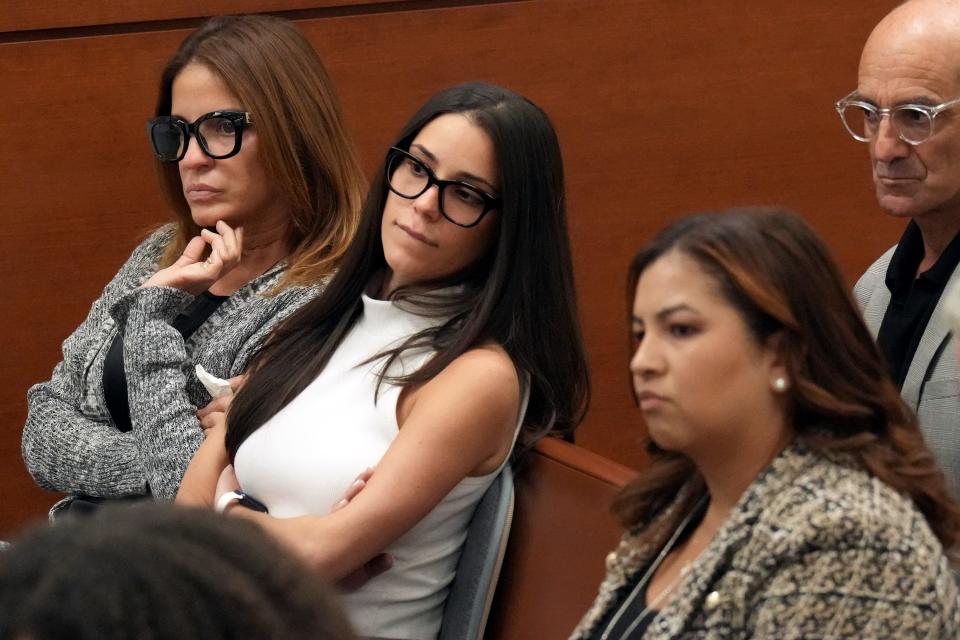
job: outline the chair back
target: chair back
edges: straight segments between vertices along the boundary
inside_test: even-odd
[[[567,638],[594,600],[605,571],[605,558],[618,542],[623,531],[609,512],[611,501],[621,488],[636,476],[636,471],[579,447],[555,438],[544,438],[533,449],[525,466],[516,476],[516,511],[502,573],[493,604],[486,636],[492,640],[525,640],[545,638]]]
[[[509,537],[514,507],[514,485],[512,471],[508,463],[490,486],[477,506],[468,531],[446,603],[438,640],[482,640]]]

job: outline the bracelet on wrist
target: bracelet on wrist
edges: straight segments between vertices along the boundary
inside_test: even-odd
[[[218,498],[215,507],[216,512],[223,513],[234,503],[245,507],[254,511],[266,513],[269,511],[266,506],[251,496],[240,490],[233,490],[225,493]]]

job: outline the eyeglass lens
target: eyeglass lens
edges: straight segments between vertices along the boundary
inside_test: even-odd
[[[197,129],[197,135],[201,148],[210,156],[216,158],[230,155],[237,147],[237,126],[228,116],[212,116],[201,121]],[[161,159],[165,161],[175,161],[183,157],[188,140],[187,126],[183,122],[173,118],[157,118],[151,129],[151,136],[154,147]]]
[[[932,135],[933,129],[933,120],[925,111],[909,106],[902,106],[892,110],[890,114],[891,123],[896,131],[905,141],[916,144],[924,141]],[[878,111],[856,104],[849,104],[844,107],[842,114],[845,123],[852,134],[858,139],[864,141],[870,140],[878,133],[882,117]]]
[[[479,191],[467,185],[454,182],[443,184],[439,198],[441,211],[449,219],[459,225],[472,225],[483,215],[485,208],[485,200]],[[388,179],[391,189],[402,197],[412,199],[423,194],[434,180],[428,167],[411,157],[397,153],[391,159],[388,169]]]

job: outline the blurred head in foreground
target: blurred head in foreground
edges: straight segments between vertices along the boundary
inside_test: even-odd
[[[264,534],[255,524],[238,519],[227,519],[211,512],[156,505],[131,506],[106,507],[90,518],[76,518],[29,530],[0,556],[0,639],[37,640],[71,637],[79,640],[264,638],[349,640],[354,637],[332,594],[321,580]]]

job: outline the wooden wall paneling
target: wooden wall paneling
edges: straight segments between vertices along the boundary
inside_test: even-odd
[[[604,560],[624,531],[607,508],[614,496],[635,477],[636,472],[583,449],[555,439],[544,439],[531,451],[527,465],[516,475],[516,501],[509,541],[485,635],[489,640],[523,640],[567,637],[593,601],[606,569]]]
[[[642,425],[627,386],[624,272],[632,253],[664,224],[689,211],[752,203],[783,203],[803,213],[834,249],[850,281],[896,239],[900,226],[876,212],[865,148],[847,138],[831,105],[854,86],[859,49],[873,24],[891,7],[864,2],[841,6],[822,0],[808,2],[731,0],[723,3],[679,3],[662,0],[533,0],[524,2],[361,13],[303,20],[298,22],[323,55],[337,83],[367,170],[373,169],[405,119],[436,89],[463,80],[484,79],[508,85],[538,102],[554,119],[563,145],[567,170],[568,206],[581,312],[594,383],[594,403],[578,438],[582,445],[630,466],[640,464]],[[0,72],[4,78],[0,117],[0,209],[10,222],[0,232],[0,264],[12,284],[3,323],[0,453],[5,472],[0,478],[0,538],[30,515],[40,514],[53,497],[34,490],[17,454],[26,387],[50,374],[60,340],[81,320],[90,302],[149,224],[165,219],[141,128],[152,107],[158,69],[190,29],[0,44]]]
[[[179,0],[150,1],[120,3],[113,0],[46,0],[40,3],[33,0],[6,0],[3,11],[0,15],[0,33],[60,29],[109,25],[113,27],[131,23],[178,20],[228,14],[302,11],[306,10],[351,11],[395,10],[401,5],[407,5],[417,0],[206,0],[202,2]]]
[[[0,76],[4,79],[0,109],[0,185],[0,209],[5,223],[0,227],[0,272],[4,273],[4,310],[0,320],[0,381],[0,453],[4,470],[0,477],[0,538],[28,516],[41,516],[57,496],[35,488],[20,459],[19,436],[25,417],[25,393],[28,385],[48,378],[60,355],[60,342],[82,321],[92,303],[148,227],[169,217],[159,195],[143,127],[152,110],[161,65],[180,37],[169,33],[55,40],[0,45]]]
[[[579,437],[581,443],[628,465],[643,459],[636,441],[643,429],[630,400],[626,376],[627,350],[623,285],[625,269],[632,253],[666,223],[687,212],[743,204],[785,204],[803,213],[839,255],[850,280],[894,241],[900,225],[875,212],[865,148],[849,139],[831,106],[855,81],[860,45],[885,8],[841,8],[823,3],[767,2],[761,12],[749,1],[719,3],[611,2],[542,2],[448,11],[442,21],[429,20],[418,12],[386,15],[376,21],[351,18],[302,23],[335,71],[363,150],[384,148],[389,141],[360,123],[393,118],[393,130],[434,88],[473,77],[501,82],[533,98],[553,116],[564,147],[568,179],[568,204],[582,314],[595,385],[594,404]],[[352,25],[358,22],[382,50],[369,49]],[[457,34],[454,49],[449,33]]]

